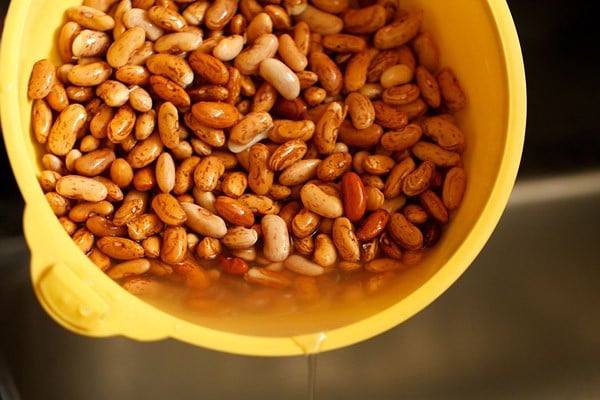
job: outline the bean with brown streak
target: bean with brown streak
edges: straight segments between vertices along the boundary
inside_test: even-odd
[[[225,27],[231,20],[234,16],[237,8],[238,1],[228,0],[215,0],[207,9],[204,16],[204,22],[207,28],[214,30],[219,30]]]
[[[229,128],[235,125],[238,121],[239,117],[239,113],[236,107],[230,104],[214,102],[198,102],[193,105],[191,110],[194,117],[201,123],[210,127],[220,129]]]
[[[258,233],[253,229],[240,226],[234,226],[236,227],[229,228],[225,236],[224,235],[221,239],[223,245],[232,250],[240,250],[249,248],[253,246],[258,240]]]
[[[194,77],[194,72],[188,62],[184,59],[176,55],[166,54],[152,54],[146,62],[146,66],[151,74],[161,75],[169,79],[183,87],[187,87],[192,84]]]
[[[247,39],[249,43],[253,42],[258,38],[266,34],[271,34],[273,31],[273,22],[270,16],[265,12],[258,12],[249,22],[246,32]]]
[[[71,207],[70,201],[65,197],[61,195],[56,192],[49,192],[44,195],[49,205],[56,216],[62,216],[68,213]]]
[[[247,75],[251,75],[257,73],[261,62],[266,59],[271,58],[276,54],[279,46],[278,38],[274,35],[269,33],[270,34],[264,34],[257,38],[252,44],[252,45],[246,48],[235,58],[234,63],[235,67],[238,68],[241,73]]]
[[[108,169],[116,158],[115,152],[109,148],[103,148],[88,153],[80,157],[75,161],[74,168],[77,173],[81,175],[90,177],[102,174],[102,173]]]
[[[55,189],[56,181],[62,176],[58,172],[50,170],[44,170],[40,172],[38,179],[43,191],[46,192],[52,191]]]
[[[82,228],[77,229],[71,237],[73,241],[85,255],[90,251],[94,245],[94,241],[95,239],[93,234],[85,227],[80,227]]]
[[[392,66],[396,65],[400,63],[400,49],[390,49],[381,51],[374,56],[368,68],[367,75],[367,82],[372,83],[380,81],[381,76],[385,70]]]
[[[389,156],[382,154],[374,154],[366,157],[363,163],[363,167],[367,173],[374,175],[383,175],[388,173],[396,164],[395,160]]]
[[[114,236],[118,236],[123,237],[127,235],[127,228],[123,226],[116,226],[111,220],[107,218],[102,216],[97,215],[91,217],[85,221],[87,229],[96,237]]]
[[[140,27],[135,27],[128,29],[116,40],[109,46],[106,57],[108,64],[114,68],[124,67],[130,59],[134,51],[140,48],[144,43],[146,36],[144,29]]]
[[[457,112],[463,109],[466,105],[466,96],[457,78],[452,69],[445,67],[440,70],[436,76],[440,90],[443,103],[451,112]]]
[[[325,268],[333,266],[336,262],[338,258],[337,250],[334,243],[332,238],[326,234],[318,234],[314,240],[314,246],[313,259],[316,263]]]
[[[138,217],[144,212],[144,201],[138,198],[134,198],[123,202],[121,206],[115,211],[113,218],[113,223],[117,226],[123,226],[131,222]]]
[[[217,187],[218,181],[225,171],[225,167],[219,158],[213,156],[209,156],[202,159],[195,168],[193,177],[195,186],[200,190],[207,192],[211,192]]]
[[[436,166],[444,168],[457,166],[461,161],[460,154],[454,151],[447,150],[434,143],[423,141],[421,140],[414,145],[411,149],[412,153],[419,159],[424,161],[428,160],[433,162]]]
[[[274,172],[268,166],[271,155],[269,148],[265,145],[261,143],[257,143],[250,148],[250,153],[248,177],[248,186],[253,192],[259,195],[264,195],[268,193],[274,181]]]
[[[180,143],[179,131],[179,113],[177,108],[172,102],[164,102],[159,107],[157,116],[158,124],[158,131],[160,138],[164,145],[166,147],[171,149],[176,147]]]
[[[56,80],[56,68],[49,59],[44,59],[38,61],[33,65],[29,80],[27,94],[30,99],[41,99],[47,96],[50,92]]]
[[[179,32],[184,30],[187,26],[187,22],[183,16],[176,11],[160,5],[156,5],[151,7],[148,11],[148,16],[150,20],[160,27],[167,31],[174,31]]]
[[[424,67],[420,65],[416,68],[415,72],[415,76],[417,84],[419,88],[420,93],[423,99],[430,107],[434,108],[438,108],[441,104],[441,93],[438,82],[434,76]]]
[[[298,72],[304,70],[308,64],[308,60],[306,56],[303,52],[298,46],[295,40],[288,34],[282,34],[279,38],[279,47],[278,52],[284,62],[294,71]]]
[[[317,178],[323,181],[329,182],[337,180],[339,178],[351,168],[352,162],[352,157],[350,153],[346,152],[334,152],[326,157],[320,164],[317,169]]]
[[[321,10],[309,4],[302,13],[296,16],[296,21],[302,21],[307,23],[311,31],[317,33],[325,35],[338,33],[342,31],[344,23],[342,19],[330,13]]]
[[[93,30],[102,31],[107,31],[113,29],[114,25],[114,19],[110,16],[102,11],[85,5],[81,5],[68,8],[66,14],[69,19],[78,23],[83,27]]]
[[[423,134],[435,142],[444,149],[459,152],[463,150],[465,141],[464,135],[460,129],[454,124],[443,117],[436,116],[426,118],[420,123],[423,130]]]
[[[405,195],[411,197],[417,196],[429,188],[433,180],[436,169],[435,164],[430,161],[424,161],[414,170],[407,175],[403,180],[402,186],[402,190]]]
[[[106,236],[108,237],[99,238],[96,243],[100,251],[112,258],[118,260],[131,260],[141,258],[144,254],[144,250],[141,244],[137,243],[133,240],[121,237],[114,237]]]
[[[391,23],[377,30],[373,39],[375,47],[382,50],[389,49],[401,46],[407,43],[417,35],[421,27],[423,19],[423,11],[419,9],[408,12],[396,19]]]
[[[86,221],[89,218],[95,215],[106,217],[110,216],[114,210],[114,206],[107,200],[96,202],[80,202],[76,205],[71,208],[69,212],[68,217],[72,222],[78,223]]]
[[[231,224],[244,227],[249,228],[255,223],[255,217],[250,208],[236,200],[226,196],[217,196],[214,206],[218,215]]]
[[[339,68],[333,60],[326,54],[322,52],[314,52],[309,55],[309,66],[311,70],[317,74],[320,84],[327,92],[328,96],[336,96],[341,92],[344,85],[344,81],[343,76]]]
[[[48,149],[54,154],[58,156],[64,156],[72,149],[77,139],[81,134],[85,126],[88,116],[86,109],[81,104],[71,104],[64,109],[58,116],[55,121],[50,130],[47,141]]]
[[[421,92],[418,86],[412,83],[408,83],[390,87],[384,89],[381,95],[382,100],[387,104],[394,106],[404,105],[409,104],[417,100],[421,94]]]
[[[424,208],[417,204],[408,204],[402,208],[402,212],[408,221],[416,225],[421,225],[425,223],[428,219],[428,215]]]
[[[394,166],[387,177],[383,191],[386,199],[390,199],[394,198],[398,196],[402,193],[402,185],[404,180],[416,167],[415,162],[412,157],[407,157],[402,160]]]
[[[106,199],[113,202],[118,202],[123,200],[124,196],[122,191],[115,183],[105,176],[100,175],[91,178],[99,182],[106,187],[107,191],[107,195]]]
[[[359,241],[364,242],[368,242],[380,236],[381,233],[385,230],[390,219],[390,214],[384,209],[379,209],[369,214],[361,224],[357,230],[356,235]]]
[[[118,280],[134,276],[137,277],[145,273],[151,269],[151,263],[148,259],[138,258],[124,261],[114,265],[106,272],[109,277],[115,280]],[[124,287],[128,286],[124,283],[123,283]],[[132,284],[130,280],[128,285]],[[131,288],[128,290],[134,290],[129,286]],[[139,290],[144,290],[140,288]]]
[[[273,127],[268,131],[269,138],[272,142],[280,144],[292,140],[300,139],[304,141],[308,141],[312,138],[315,131],[315,123],[309,120],[294,121],[290,120],[273,120]],[[337,106],[332,106],[332,114],[339,109]],[[322,125],[325,125],[325,119]]]
[[[422,133],[421,125],[410,123],[403,128],[398,130],[387,131],[381,138],[381,145],[386,150],[396,152],[409,149],[417,143],[421,139]]]
[[[96,91],[96,95],[102,99],[108,106],[117,108],[125,104],[129,99],[130,92],[128,88],[121,82],[109,79],[103,82],[97,86]]]
[[[209,1],[204,0],[202,1],[195,1],[187,6],[182,12],[182,16],[185,18],[189,25],[201,25],[203,22],[205,17],[206,11],[210,5]]]
[[[181,206],[185,212],[187,217],[185,224],[195,232],[202,235],[219,239],[223,237],[227,232],[227,227],[225,221],[220,217],[214,214],[205,208],[193,203],[181,203]]]
[[[360,261],[360,248],[358,240],[354,232],[354,227],[349,219],[344,217],[335,218],[332,235],[334,243],[342,259],[346,261]]]
[[[251,143],[256,136],[270,129],[273,125],[272,117],[266,112],[250,112],[241,119],[238,123],[234,125],[230,131],[229,139],[231,143],[242,146]]]
[[[442,199],[445,206],[448,210],[453,210],[458,208],[462,201],[466,187],[466,174],[464,169],[460,167],[453,167],[446,172],[443,183],[442,192]]]
[[[125,104],[119,108],[109,123],[107,129],[107,138],[114,143],[123,143],[132,132],[135,126],[136,114],[135,110],[129,105]]]
[[[372,212],[382,207],[385,201],[385,197],[382,191],[377,188],[373,186],[369,185],[365,186],[366,200],[366,211]]]
[[[306,208],[301,208],[295,215],[292,219],[291,224],[291,228],[292,232],[296,238],[302,239],[312,235],[316,232],[319,227],[321,220],[321,216],[311,211]]]
[[[264,6],[263,11],[268,14],[273,23],[273,29],[277,31],[286,31],[290,30],[292,25],[292,21],[290,16],[286,10],[282,7],[272,4]]]
[[[269,160],[269,167],[274,171],[281,171],[302,159],[308,150],[306,143],[303,140],[297,139],[288,141],[279,146],[272,154]]]
[[[208,260],[216,258],[222,251],[221,244],[219,240],[211,237],[205,237],[196,245],[195,251],[197,256],[204,260]]]
[[[279,211],[279,205],[270,198],[266,196],[247,193],[239,197],[239,201],[249,207],[254,213],[258,215],[277,214]]]
[[[168,102],[171,102],[180,109],[187,109],[191,104],[191,100],[189,95],[184,88],[169,79],[159,75],[151,75],[149,79],[149,83],[154,93],[161,99]]]
[[[394,240],[403,248],[411,250],[417,250],[423,247],[423,236],[420,230],[416,226],[409,222],[403,214],[399,213],[393,213],[388,224],[388,230]]]
[[[313,141],[319,154],[330,154],[333,152],[338,136],[338,130],[344,120],[347,113],[347,107],[342,105],[338,102],[332,102],[327,105],[323,114],[319,119],[315,127],[315,132]]]
[[[221,189],[223,193],[232,198],[236,198],[242,195],[245,191],[248,185],[247,176],[244,172],[238,171],[231,172],[226,172],[223,176],[221,185]]]
[[[377,145],[382,138],[383,132],[382,126],[374,123],[365,129],[356,129],[350,120],[345,120],[340,127],[338,132],[339,140],[347,145],[363,149],[368,149]]]
[[[180,226],[185,222],[187,218],[186,214],[177,199],[168,193],[158,193],[152,200],[151,205],[152,209],[165,224],[173,226]]]
[[[430,190],[427,190],[420,194],[419,199],[422,206],[427,212],[431,216],[442,224],[446,224],[448,222],[449,218],[448,210],[446,208],[441,198],[434,192]]]
[[[371,34],[375,32],[386,24],[387,15],[384,6],[377,4],[357,9],[349,9],[343,14],[344,30],[347,32],[358,35]]]
[[[186,231],[184,227],[178,226],[169,226],[162,232],[162,241],[160,255],[162,261],[170,265],[179,263],[183,261],[187,251]]]
[[[209,82],[216,85],[225,85],[229,80],[229,71],[226,65],[219,59],[211,55],[203,53],[199,51],[193,51],[190,55],[188,60],[189,64],[194,71],[195,72],[204,79]]]
[[[77,175],[65,175],[57,180],[55,189],[57,193],[66,198],[94,202],[102,201],[107,198],[108,192],[106,186],[96,180],[88,177]]]
[[[33,134],[37,142],[44,145],[47,142],[54,120],[52,109],[48,105],[46,101],[42,99],[37,99],[33,101],[31,116],[31,122]]]
[[[100,251],[97,247],[93,247],[87,254],[87,256],[101,271],[105,272],[112,266],[112,262],[110,258],[105,254]]]
[[[382,101],[378,100],[372,103],[375,110],[375,121],[380,125],[386,128],[395,130],[404,128],[408,122],[408,117],[407,113],[397,108],[398,107],[391,106]]]
[[[67,21],[61,28],[58,34],[57,45],[58,51],[61,61],[65,63],[69,63],[73,61],[74,56],[72,50],[72,44],[75,38],[79,34],[82,29],[81,25],[76,22],[72,21]]]
[[[138,142],[128,154],[126,160],[133,169],[138,169],[149,165],[157,159],[162,152],[164,145],[158,132],[155,132],[146,139]]]

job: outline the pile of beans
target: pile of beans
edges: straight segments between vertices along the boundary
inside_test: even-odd
[[[32,132],[43,149],[39,179],[50,206],[79,248],[101,269],[136,295],[158,291],[166,283],[176,283],[190,292],[189,304],[201,309],[218,289],[250,293],[254,287],[305,294],[317,292],[321,278],[330,281],[362,273],[365,288],[378,288],[387,277],[419,262],[425,249],[435,244],[463,196],[467,179],[460,159],[466,141],[453,116],[465,106],[465,96],[451,68],[440,66],[439,51],[431,35],[422,31],[423,10],[401,10],[394,0],[363,1],[354,9],[344,0],[227,0],[205,1],[175,0],[85,0],[83,5],[66,9],[67,22],[58,31],[57,51],[63,64],[56,65],[47,58],[34,63],[27,92],[32,101]]]

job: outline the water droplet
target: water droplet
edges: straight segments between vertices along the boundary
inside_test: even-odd
[[[326,338],[326,334],[323,332],[318,332],[320,333],[292,337],[293,341],[300,347],[305,354],[314,354],[319,353],[322,345]]]
[[[308,400],[316,400],[316,386],[317,380],[316,382],[317,372],[317,361],[318,353],[311,353],[313,354],[308,354],[307,358],[308,364],[308,371],[307,375],[308,381],[307,389],[308,393]]]

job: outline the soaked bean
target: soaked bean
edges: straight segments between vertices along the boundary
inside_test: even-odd
[[[60,65],[46,58],[33,64],[26,95],[32,100],[31,127],[33,140],[43,147],[38,179],[49,204],[65,230],[96,266],[134,293],[160,292],[178,284],[195,292],[184,304],[204,312],[286,312],[312,304],[327,307],[392,287],[397,272],[417,265],[431,247],[439,243],[447,225],[468,194],[466,168],[462,156],[469,138],[453,114],[466,107],[466,96],[453,69],[440,63],[443,51],[423,24],[424,11],[406,8],[394,1],[214,0],[84,0],[83,5],[69,8],[56,36]]]

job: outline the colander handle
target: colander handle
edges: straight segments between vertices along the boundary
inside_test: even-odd
[[[163,321],[168,318],[159,311],[126,291],[97,268],[80,250],[65,232],[47,204],[36,204],[35,206],[25,205],[23,225],[26,240],[31,251],[30,274],[34,291],[43,308],[52,318],[64,327],[78,334],[98,337],[120,335],[143,341],[158,340],[168,337],[168,327],[156,321]]]

